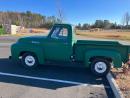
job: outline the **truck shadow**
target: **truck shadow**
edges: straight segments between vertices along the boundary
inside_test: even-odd
[[[19,75],[29,76],[34,77],[38,77],[42,78],[53,79],[69,81],[77,82],[87,84],[96,85],[105,84],[103,85],[108,85],[106,78],[101,78],[93,76],[89,69],[81,68],[64,67],[54,66],[40,66],[35,69],[33,69],[29,70],[22,67],[19,63],[17,64],[14,63],[10,60],[6,58],[1,58],[0,61],[0,73],[7,73]],[[43,88],[52,89],[65,88],[63,87],[79,86],[76,84],[71,84],[56,82],[52,81],[48,81],[33,79],[23,78],[19,77],[15,77],[7,75],[2,75],[0,74],[0,82],[5,83],[15,84],[27,86]]]

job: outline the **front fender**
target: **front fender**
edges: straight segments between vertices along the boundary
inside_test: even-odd
[[[116,51],[110,50],[89,50],[91,51],[87,51],[85,54],[85,65],[88,67],[90,64],[90,60],[89,62],[90,58],[94,57],[98,57],[98,56],[102,57],[111,58],[113,62],[114,66],[114,67],[118,67],[118,68],[122,66],[122,61],[120,53]]]
[[[23,52],[30,52],[34,53],[37,57],[40,64],[44,64],[44,56],[43,51],[41,47],[42,46],[35,45],[29,44],[31,45],[26,44],[16,43],[17,44],[13,44],[11,47],[11,51],[12,59],[18,61],[19,59],[20,53]]]

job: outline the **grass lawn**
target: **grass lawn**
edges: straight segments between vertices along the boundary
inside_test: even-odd
[[[0,35],[3,35],[5,32],[3,28],[0,28]]]
[[[81,31],[77,31],[76,34],[79,35],[88,37],[92,38],[90,37],[94,38],[98,38],[111,39],[123,40],[130,41],[130,30],[129,32],[123,31],[109,30],[107,30],[96,32],[85,31],[79,30]]]

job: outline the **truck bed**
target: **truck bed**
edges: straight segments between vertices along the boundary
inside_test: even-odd
[[[98,50],[96,49],[105,50],[109,50],[116,51],[120,52],[123,59],[121,60],[125,62],[128,56],[127,57],[128,53],[129,49],[128,50],[128,45],[124,45],[119,42],[115,41],[101,41],[87,40],[77,40],[77,42],[74,47],[74,51],[76,56],[75,56],[77,61],[84,61],[84,57],[86,52],[90,50]]]
[[[77,40],[77,43],[76,44],[80,45],[84,44],[91,45],[115,45],[113,46],[117,45],[121,45],[122,44],[116,41],[101,41],[87,40]]]
[[[112,40],[108,39],[101,39],[89,38],[90,39],[86,38],[85,40],[80,39],[76,42],[80,43],[84,43],[85,42],[86,44],[86,40],[88,42],[93,42],[91,43],[95,42],[102,43],[102,42],[111,43],[111,42],[114,43],[124,45],[130,46],[130,42],[121,40],[116,40],[112,39],[114,40],[110,39]]]

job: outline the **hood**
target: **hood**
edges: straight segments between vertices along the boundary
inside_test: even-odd
[[[22,42],[31,43],[36,42],[40,42],[46,39],[46,36],[32,36],[28,37],[24,37],[19,39],[18,42]]]

